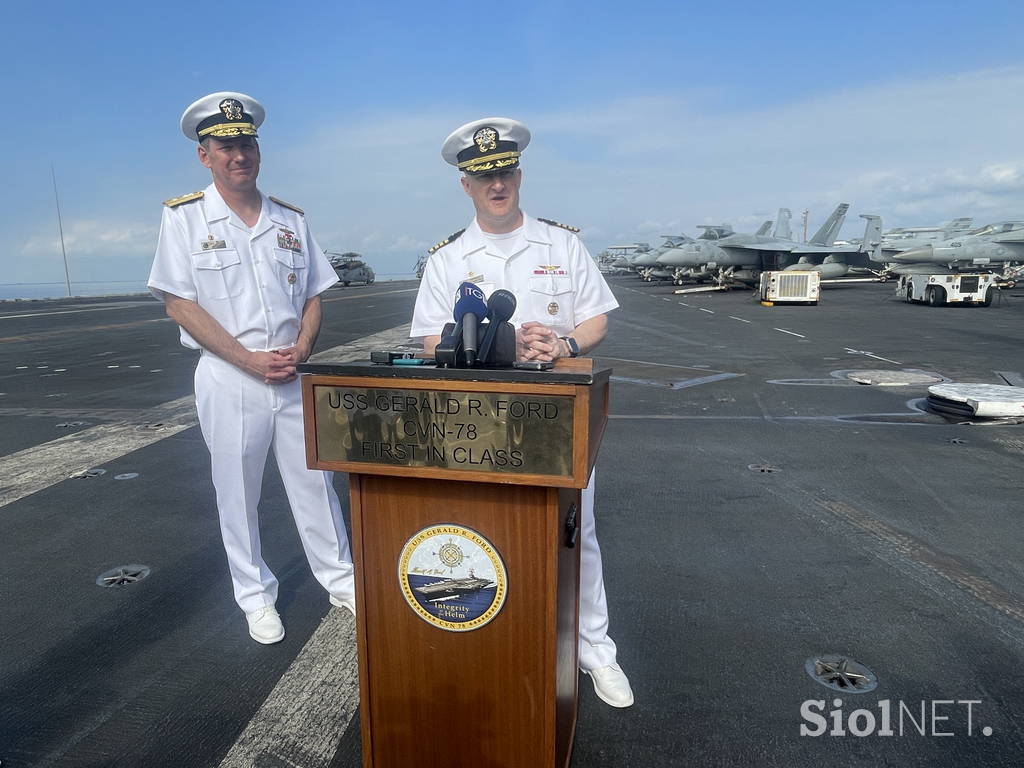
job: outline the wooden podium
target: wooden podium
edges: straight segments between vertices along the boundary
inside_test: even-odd
[[[551,371],[437,369],[424,366],[310,363],[301,366],[308,466],[350,473],[351,537],[355,567],[363,761],[365,768],[531,768],[568,766],[576,722],[580,488],[586,488],[607,420],[609,369],[594,371],[591,359],[562,361]]]

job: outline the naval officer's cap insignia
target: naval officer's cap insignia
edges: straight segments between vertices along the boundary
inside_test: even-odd
[[[247,95],[235,92],[218,92],[199,99],[186,109],[181,119],[181,129],[188,138],[199,142],[208,137],[224,139],[240,136],[248,136],[257,137],[257,130],[264,120],[265,110],[258,102]]]
[[[493,150],[497,148],[497,143],[498,133],[490,126],[479,129],[473,137],[474,142],[482,154]]]
[[[580,230],[578,228],[565,224],[552,220],[544,218],[538,218],[538,221],[542,222],[549,225],[559,227],[575,233],[578,233]]]
[[[164,205],[173,208],[186,203],[201,199],[205,196],[203,191],[194,192],[164,201]]]
[[[443,145],[442,154],[444,160],[470,176],[518,167],[520,155],[530,142],[530,131],[519,122],[508,118],[496,117],[472,122],[461,127],[451,134]]]
[[[459,238],[466,230],[465,228],[454,233],[445,239],[428,249],[428,254],[432,254],[436,251],[453,242]]]
[[[456,525],[440,524],[423,529],[410,538],[399,555],[398,577],[401,590],[411,609],[422,619],[442,630],[460,632],[476,629],[489,623],[501,611],[507,592],[507,573],[501,557],[493,545],[476,531]]]
[[[236,121],[242,119],[243,113],[243,108],[241,102],[233,98],[229,98],[220,102],[219,107],[225,118],[229,121]]]

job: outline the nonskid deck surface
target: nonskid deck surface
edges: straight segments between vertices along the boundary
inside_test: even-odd
[[[614,637],[637,703],[623,711],[597,701],[588,678],[581,678],[573,768],[608,766],[1008,765],[1024,750],[1024,567],[1021,504],[1024,427],[960,424],[924,410],[928,382],[1020,382],[1024,357],[1024,292],[1011,291],[991,308],[929,308],[896,301],[890,284],[825,289],[819,306],[764,307],[747,291],[676,297],[670,287],[614,276],[609,280],[620,302],[598,358],[614,370],[609,420],[598,465],[597,512]],[[278,646],[256,645],[232,599],[217,525],[208,456],[190,401],[195,354],[181,347],[160,303],[140,296],[0,304],[0,567],[4,584],[0,679],[0,765],[15,766],[358,766],[360,742],[353,623],[348,612],[332,608],[305,563],[273,461],[268,462],[261,512],[265,555],[282,582],[278,605],[289,634]],[[369,349],[405,343],[417,284],[395,282],[329,291],[317,350],[366,357]],[[878,684],[872,691],[836,690],[811,677],[808,662],[838,657],[867,668]],[[111,572],[126,585],[104,588],[95,582]],[[347,506],[346,477],[337,474],[335,483]]]

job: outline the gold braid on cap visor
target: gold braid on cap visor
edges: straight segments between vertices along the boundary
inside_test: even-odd
[[[255,126],[249,122],[242,124],[220,124],[209,127],[198,132],[198,137],[203,138],[210,136],[216,138],[228,138],[242,135],[253,136],[257,136],[257,132]]]
[[[516,151],[512,151],[491,156],[476,158],[458,163],[458,170],[468,171],[473,173],[507,167],[514,164],[520,156],[520,152]]]

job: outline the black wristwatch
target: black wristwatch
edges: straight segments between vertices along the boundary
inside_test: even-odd
[[[574,358],[578,357],[580,352],[578,344],[575,339],[569,336],[560,337],[561,340],[565,341],[570,351],[569,357]]]

